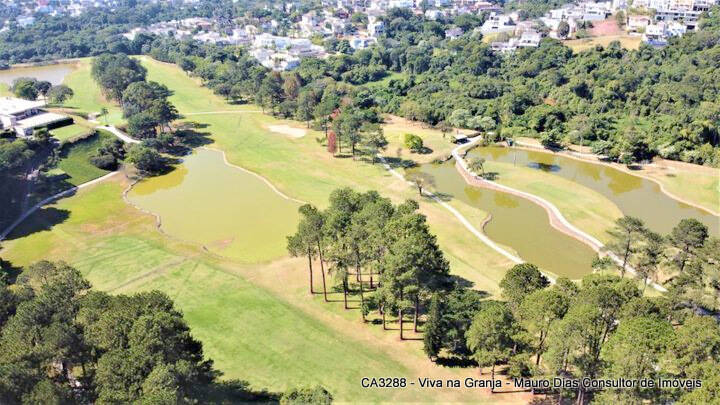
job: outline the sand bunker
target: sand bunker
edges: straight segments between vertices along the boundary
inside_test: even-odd
[[[305,136],[307,132],[306,129],[298,128],[294,128],[287,125],[271,125],[267,127],[270,131],[278,133],[289,136],[295,138],[300,138]]]

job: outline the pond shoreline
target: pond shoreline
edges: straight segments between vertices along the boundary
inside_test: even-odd
[[[515,149],[527,150],[544,153],[551,155],[559,155],[583,162],[605,166],[621,171],[627,174],[641,178],[652,182],[658,185],[661,191],[666,195],[672,199],[698,209],[706,212],[712,215],[720,217],[720,211],[714,211],[706,207],[678,196],[667,190],[664,184],[657,179],[650,176],[633,171],[622,165],[614,163],[603,161],[599,155],[585,153],[565,150],[553,151],[525,142],[519,141],[512,147],[508,149],[517,148]],[[499,146],[507,147],[500,144]]]
[[[604,245],[598,240],[573,225],[566,219],[555,205],[540,197],[533,194],[521,191],[489,180],[481,179],[470,170],[460,152],[462,149],[475,147],[483,138],[478,137],[469,143],[458,146],[453,151],[453,155],[456,160],[456,168],[463,178],[465,182],[473,186],[489,189],[514,195],[528,200],[542,207],[547,213],[549,217],[551,226],[557,230],[587,245],[597,252],[600,253],[604,251]],[[664,292],[668,291],[664,287],[654,282],[647,283],[658,291]],[[638,274],[632,266],[626,266],[626,271],[631,274],[636,275]],[[619,257],[612,253],[606,252],[616,263],[621,261]]]

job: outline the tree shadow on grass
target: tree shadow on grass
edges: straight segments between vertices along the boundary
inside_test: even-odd
[[[399,168],[404,169],[415,167],[418,165],[415,161],[409,159],[405,159],[398,157],[383,157],[387,163],[391,168],[395,169]]]
[[[499,177],[499,173],[497,172],[486,172],[479,177],[481,177],[486,180],[491,181],[495,181]]]
[[[432,192],[433,196],[440,200],[444,202],[448,202],[452,200],[455,196],[452,194],[440,192]],[[429,196],[424,196],[425,199],[433,201],[432,200],[432,198],[428,197]]]
[[[17,278],[22,271],[22,267],[14,266],[11,262],[3,260],[4,259],[0,258],[0,280],[4,280],[6,282],[10,284],[14,284],[16,282]]]
[[[253,403],[258,403],[275,404],[279,403],[281,394],[268,392],[267,390],[257,391],[253,391],[248,382],[240,380],[230,380],[217,382],[211,385],[206,391],[201,401],[205,403],[220,404]]]
[[[19,239],[26,236],[42,231],[49,231],[55,226],[64,222],[69,218],[70,214],[69,210],[60,209],[53,207],[44,207],[39,209],[24,221],[8,235],[7,240]]]
[[[457,357],[438,357],[435,362],[439,365],[444,367],[455,368],[466,368],[477,367],[478,363],[474,360]]]

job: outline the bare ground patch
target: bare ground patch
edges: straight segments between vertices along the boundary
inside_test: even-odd
[[[293,138],[302,138],[307,134],[307,130],[302,128],[298,128],[292,127],[288,125],[269,125],[268,128],[271,132],[273,132],[281,134],[286,135]]]

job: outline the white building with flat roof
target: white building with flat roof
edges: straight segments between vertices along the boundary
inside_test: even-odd
[[[493,12],[480,28],[480,32],[483,34],[487,34],[505,32],[514,32],[516,26],[510,16],[506,15],[500,15]]]
[[[0,100],[0,130],[12,130],[19,136],[25,137],[30,136],[36,128],[45,127],[70,119],[64,115],[47,112],[41,109],[46,105],[44,101],[33,101],[10,97],[2,97]]]

